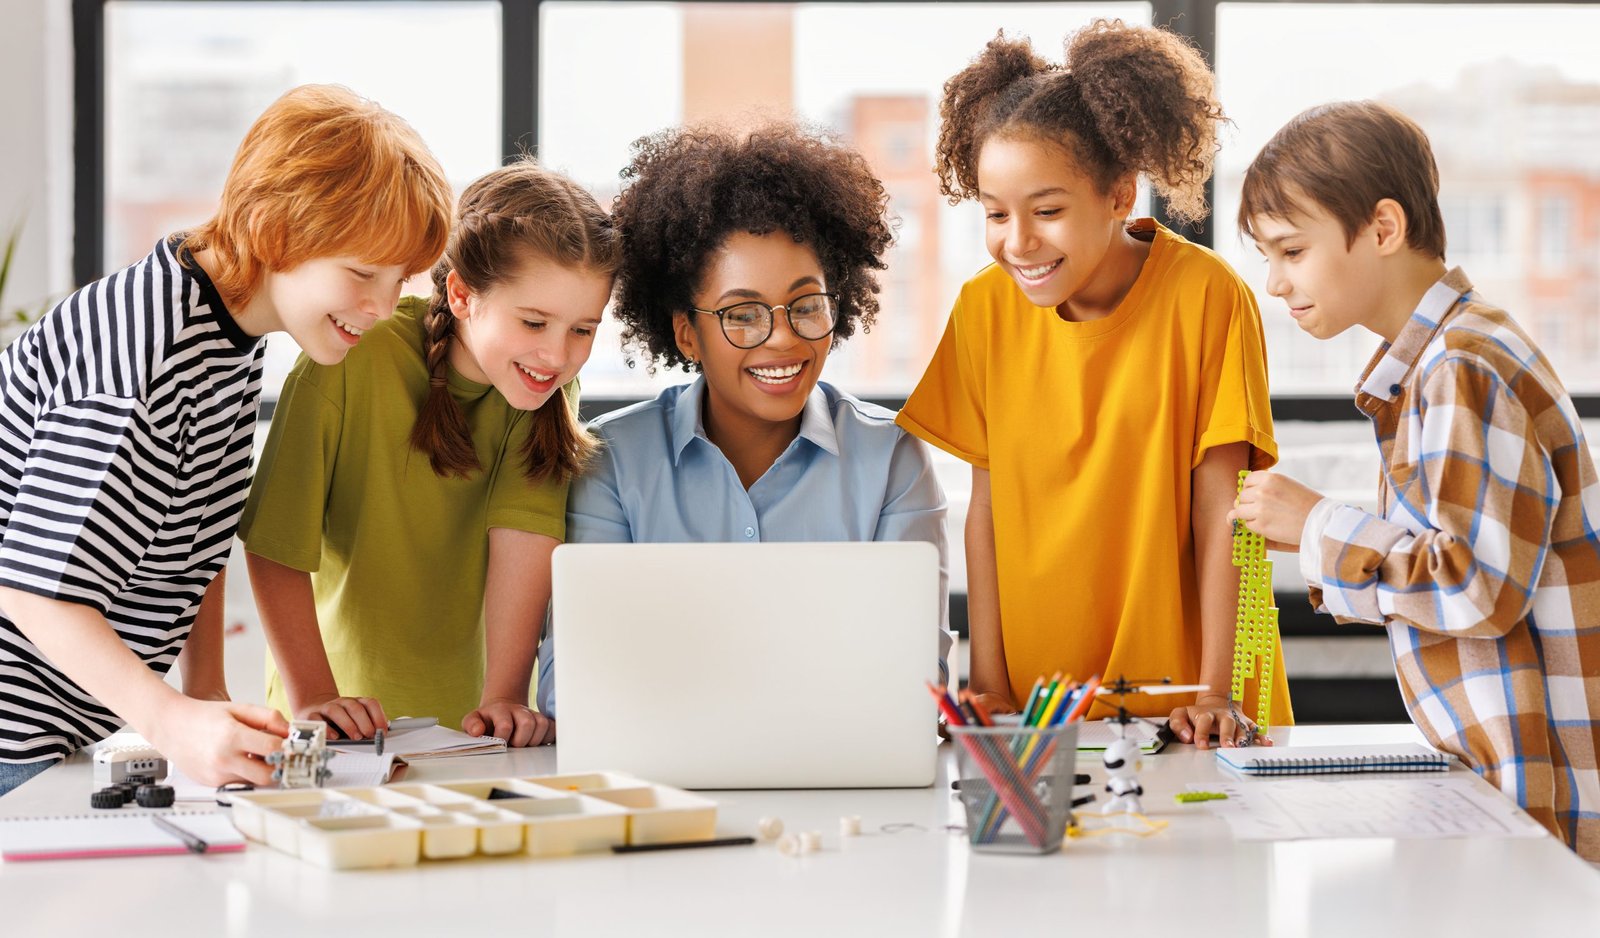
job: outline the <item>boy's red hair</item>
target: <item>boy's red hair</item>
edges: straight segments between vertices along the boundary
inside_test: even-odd
[[[248,131],[233,161],[214,217],[191,232],[186,243],[195,250],[210,248],[217,264],[208,270],[225,303],[236,309],[252,299],[266,272],[286,271],[314,258],[348,256],[373,264],[402,266],[408,275],[428,269],[443,252],[448,238],[453,197],[442,168],[415,131],[395,114],[339,85],[305,85],[290,90],[268,107]]]

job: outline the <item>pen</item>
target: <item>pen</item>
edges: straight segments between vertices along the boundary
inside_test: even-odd
[[[437,718],[427,717],[401,717],[390,721],[386,729],[379,729],[373,739],[343,739],[329,740],[340,745],[354,745],[375,744],[377,748],[377,754],[381,755],[383,750],[381,741],[385,734],[390,735],[403,732],[431,727],[438,724]]]
[[[179,838],[190,852],[198,854],[208,852],[209,846],[206,841],[189,831],[170,821],[167,817],[160,815],[149,815],[157,826]]]
[[[627,853],[723,846],[750,845],[755,843],[755,837],[740,836],[727,838],[642,844],[618,844],[611,847],[613,853]]]

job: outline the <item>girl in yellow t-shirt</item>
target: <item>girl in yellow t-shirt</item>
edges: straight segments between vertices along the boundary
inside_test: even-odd
[[[946,196],[977,199],[985,209],[987,246],[995,262],[964,285],[933,361],[899,417],[902,427],[973,465],[973,488],[966,529],[972,686],[993,709],[1015,710],[1037,677],[1055,672],[1206,683],[1212,688],[1169,714],[1170,698],[1128,698],[1130,710],[1167,717],[1179,738],[1204,746],[1213,732],[1229,747],[1253,729],[1233,718],[1229,705],[1237,580],[1228,521],[1239,470],[1276,462],[1260,318],[1251,292],[1222,260],[1149,219],[1129,220],[1140,174],[1147,176],[1178,218],[1201,218],[1221,114],[1205,62],[1178,37],[1159,29],[1099,21],[1068,37],[1065,66],[1048,64],[1026,42],[996,37],[975,61],[945,84],[937,167]],[[1292,722],[1280,660],[1274,664],[1274,725]]]
[[[550,588],[550,555],[564,536],[567,486],[596,446],[577,421],[568,397],[590,352],[620,257],[620,234],[592,196],[570,180],[527,161],[495,170],[466,187],[443,259],[434,267],[432,299],[405,298],[397,310],[370,310],[365,321],[340,323],[345,332],[367,334],[337,367],[301,360],[286,381],[240,528],[270,652],[268,702],[296,719],[325,720],[344,738],[369,738],[393,713],[435,717],[475,735],[488,732],[520,747],[552,741],[554,724],[527,705],[531,675]]]

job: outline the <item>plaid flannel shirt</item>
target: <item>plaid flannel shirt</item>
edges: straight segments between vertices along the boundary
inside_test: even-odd
[[[1381,517],[1344,505],[1314,513],[1301,548],[1316,552],[1320,583],[1310,582],[1312,604],[1342,621],[1385,624],[1408,711],[1433,744],[1460,757],[1589,861],[1600,861],[1600,722],[1600,482],[1573,403],[1545,357],[1505,312],[1480,302],[1459,267],[1431,287],[1394,342],[1379,349],[1357,385],[1356,404],[1372,421],[1382,456]]]

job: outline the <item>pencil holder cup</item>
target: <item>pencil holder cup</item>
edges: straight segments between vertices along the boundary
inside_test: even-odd
[[[953,726],[948,728],[957,750],[961,800],[965,805],[969,841],[974,850],[1015,853],[1042,854],[1060,849],[1071,814],[1076,757],[1077,723],[1047,727],[999,726]]]

